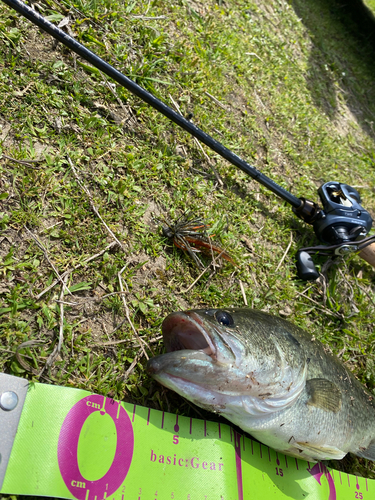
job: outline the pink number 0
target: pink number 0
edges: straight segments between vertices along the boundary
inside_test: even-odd
[[[71,408],[62,425],[58,442],[58,462],[61,475],[70,493],[79,500],[87,500],[96,498],[106,498],[117,490],[121,485],[129,470],[132,459],[134,447],[134,436],[131,422],[124,408],[117,402],[99,395],[91,395],[82,399]],[[111,417],[115,425],[117,434],[117,444],[114,458],[110,468],[103,477],[95,481],[88,481],[81,475],[78,464],[77,450],[81,430],[86,420],[92,413],[98,411],[103,415],[107,414]]]

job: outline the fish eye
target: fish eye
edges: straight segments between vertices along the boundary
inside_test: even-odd
[[[215,318],[218,322],[219,323],[225,326],[234,326],[234,321],[232,316],[227,312],[222,310],[218,310],[215,314]]]

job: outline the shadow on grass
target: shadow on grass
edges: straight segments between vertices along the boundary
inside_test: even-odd
[[[308,30],[313,43],[310,54],[307,82],[314,104],[321,109],[332,119],[340,118],[340,99],[344,100],[352,116],[348,119],[354,119],[368,135],[375,137],[373,125],[375,110],[375,69],[373,57],[375,46],[375,18],[371,11],[363,4],[362,0],[317,0],[310,2],[303,0],[292,0],[291,4],[296,13]]]

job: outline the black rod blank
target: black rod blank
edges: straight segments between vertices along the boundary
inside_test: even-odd
[[[20,0],[1,0],[6,4],[15,10],[69,48],[91,64],[131,92],[202,142],[211,149],[237,167],[278,196],[290,204],[295,208],[299,208],[302,204],[301,200],[293,195],[228,149],[185,118],[176,112],[153,95],[131,80],[77,41],[28,6]]]

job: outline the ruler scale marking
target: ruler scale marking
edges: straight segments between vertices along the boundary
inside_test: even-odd
[[[19,458],[9,463],[5,481],[0,493],[53,497],[82,500],[122,500],[134,498],[141,499],[170,500],[236,500],[269,498],[270,487],[275,493],[275,500],[283,498],[284,492],[290,498],[300,498],[301,489],[307,495],[314,494],[314,500],[355,500],[352,486],[360,499],[366,490],[365,500],[375,497],[375,482],[365,479],[362,488],[361,477],[348,475],[348,480],[343,483],[341,475],[335,486],[335,473],[322,464],[312,464],[299,459],[289,460],[286,455],[268,448],[268,462],[263,452],[265,445],[259,443],[259,454],[254,454],[254,442],[250,437],[250,443],[246,444],[248,437],[238,432],[228,425],[182,416],[112,400],[95,395],[85,391],[36,383],[28,393],[25,402],[27,409],[25,420],[20,422],[12,452]],[[96,447],[99,461],[105,458],[106,449],[111,446],[109,435],[117,435],[115,448],[120,450],[120,463],[112,456],[108,471],[103,478],[92,481],[85,480],[88,470],[81,456],[82,474],[72,476],[69,468],[56,455],[56,449],[60,458],[65,442],[69,444],[69,463],[76,463],[74,458],[78,452],[78,441],[85,443],[86,435],[96,426],[98,444],[88,446],[90,462],[95,459]],[[73,425],[71,432],[76,436],[76,443],[57,438],[54,445],[48,444],[50,426],[43,423],[58,420],[59,436],[72,411],[77,412],[80,419],[71,422],[84,422],[90,415],[90,427],[81,433],[81,424]],[[41,459],[32,458],[38,454],[47,456],[48,466],[44,469],[57,468],[54,474],[61,474],[62,480],[60,487],[50,480],[43,486],[43,475],[36,468]],[[25,470],[17,469],[21,457],[25,462]],[[101,449],[100,436],[105,437],[106,448]],[[109,434],[106,430],[107,423],[112,421],[113,428]],[[288,474],[283,469],[284,458]],[[128,459],[127,470],[122,469]]]

